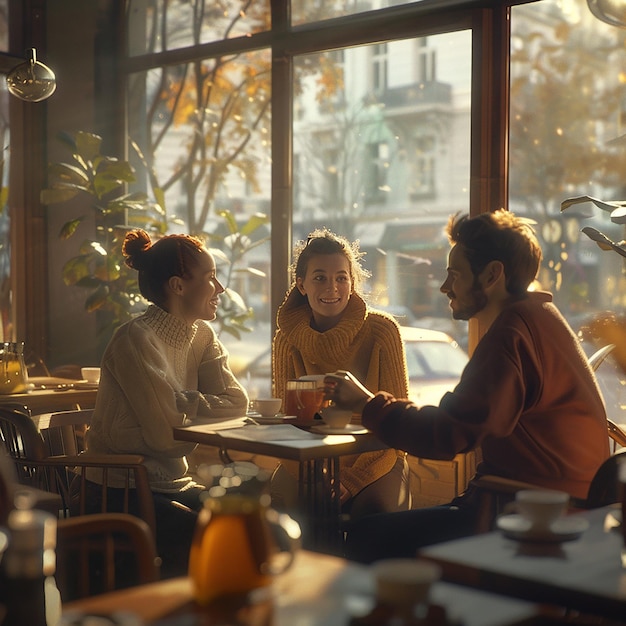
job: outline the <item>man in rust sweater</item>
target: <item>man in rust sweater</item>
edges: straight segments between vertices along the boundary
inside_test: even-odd
[[[483,457],[476,476],[487,474],[528,482],[541,487],[563,490],[583,499],[596,471],[609,454],[605,407],[598,386],[576,336],[551,301],[550,293],[527,291],[537,275],[542,252],[530,225],[505,210],[469,218],[453,216],[447,230],[451,245],[447,277],[440,290],[448,297],[454,319],[476,319],[482,336],[456,388],[441,399],[439,406],[419,407],[409,401],[396,399],[384,391],[373,395],[358,384],[349,373],[326,377],[327,397],[340,406],[362,411],[362,423],[390,446],[424,458],[449,460],[459,453],[481,448]],[[414,556],[418,547],[473,533],[477,518],[478,488],[471,483],[467,491],[449,505],[370,517],[359,522],[348,534],[347,557],[367,562],[392,556]]]

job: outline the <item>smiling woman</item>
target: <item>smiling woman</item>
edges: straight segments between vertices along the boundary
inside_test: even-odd
[[[284,398],[287,380],[307,375],[319,375],[347,368],[370,390],[376,391],[390,384],[403,397],[407,396],[407,374],[405,353],[398,325],[391,315],[369,309],[359,292],[368,274],[361,265],[362,254],[356,244],[327,230],[315,230],[307,239],[296,246],[292,270],[293,284],[278,312],[276,333],[274,341],[274,395]],[[404,454],[392,449],[342,459],[341,478],[341,499],[344,513],[349,513],[352,519],[365,514],[408,508],[408,467]]]
[[[172,428],[199,417],[233,417],[245,413],[248,401],[246,394],[230,370],[226,351],[208,322],[214,319],[223,288],[216,276],[215,261],[199,239],[185,235],[168,235],[153,244],[145,231],[138,229],[126,234],[123,250],[128,266],[138,271],[140,293],[151,303],[144,313],[119,328],[108,345],[102,360],[99,389],[87,441],[86,454],[142,454],[147,469],[151,489],[164,510],[157,510],[157,544],[167,573],[184,573],[197,511],[201,508],[200,495],[204,489],[189,476],[186,457],[195,446],[173,440]],[[108,498],[113,502],[119,494],[111,493]],[[99,484],[92,487],[97,493]],[[88,475],[96,483],[97,477]]]

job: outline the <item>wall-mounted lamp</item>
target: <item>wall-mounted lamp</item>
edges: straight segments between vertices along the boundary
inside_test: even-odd
[[[44,64],[38,61],[36,57],[36,49],[32,48],[29,52],[30,56],[29,60],[18,65],[9,72],[6,79],[8,90],[11,94],[22,100],[30,102],[38,102],[48,98],[53,94],[56,88],[56,79],[52,70]]]
[[[587,0],[588,7],[594,16],[610,25],[625,28],[626,26],[626,0]]]

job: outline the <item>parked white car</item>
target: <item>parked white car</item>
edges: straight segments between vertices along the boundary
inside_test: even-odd
[[[468,355],[449,334],[439,331],[415,327],[401,326],[401,333],[405,346],[409,379],[409,398],[419,406],[428,405],[438,405],[442,396],[455,387],[468,360]]]

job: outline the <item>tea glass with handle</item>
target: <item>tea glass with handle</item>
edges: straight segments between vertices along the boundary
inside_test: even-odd
[[[256,495],[247,493],[228,493],[215,497],[208,497],[199,516],[191,547],[189,562],[189,575],[193,583],[196,602],[204,607],[221,598],[245,596],[256,589],[269,586],[274,576],[283,572],[290,566],[300,545],[300,527],[292,518],[269,507],[269,494]]]
[[[294,380],[288,380],[286,384],[286,393],[284,401],[284,411],[286,415],[294,415],[298,418],[296,422],[305,425],[311,425],[315,419],[315,415],[319,412],[325,403],[324,398],[323,382],[316,379],[296,379]]]

